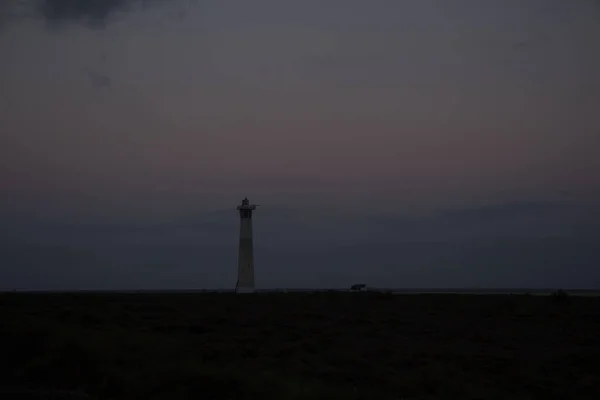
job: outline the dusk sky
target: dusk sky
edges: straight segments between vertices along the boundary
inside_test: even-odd
[[[238,217],[234,208],[245,195],[260,206],[254,217],[257,287],[345,287],[357,282],[386,287],[535,287],[600,288],[600,1],[594,0],[319,0],[86,0],[1,0],[0,13],[0,289],[50,289],[227,288],[236,285]]]

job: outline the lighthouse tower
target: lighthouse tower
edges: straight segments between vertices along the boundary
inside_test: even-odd
[[[252,215],[253,210],[258,206],[249,203],[249,201],[246,197],[237,208],[240,215],[240,231],[238,257],[238,280],[236,286],[236,293],[250,293],[254,292],[254,271],[253,248]]]

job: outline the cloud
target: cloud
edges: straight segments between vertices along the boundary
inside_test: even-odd
[[[97,88],[107,88],[111,86],[112,82],[111,78],[108,76],[104,74],[95,71],[89,70],[86,73],[86,74],[92,85]]]
[[[6,23],[18,16],[18,9],[14,0],[4,0],[0,2],[0,35]]]
[[[127,14],[139,9],[144,9],[161,3],[170,4],[174,1],[156,0],[1,0],[0,5],[0,29],[8,22],[12,20],[19,20],[27,18],[41,18],[52,28],[62,27],[65,23],[74,23],[97,29],[103,29],[119,15]],[[181,18],[183,11],[179,10],[175,17]]]
[[[41,0],[38,5],[38,9],[40,14],[47,22],[55,24],[61,24],[65,22],[82,22],[87,25],[93,27],[105,27],[106,24],[117,11],[126,10],[134,2],[131,0],[87,0],[83,1],[77,0]]]
[[[454,209],[449,209],[441,210],[437,216],[446,219],[458,219],[463,221],[499,219],[538,215],[549,215],[566,212],[574,207],[572,205],[563,203],[544,201],[522,201],[520,202],[512,202],[475,207],[469,207]]]
[[[378,240],[437,241],[456,243],[461,242],[491,242],[501,239],[520,240],[553,237],[577,237],[583,239],[600,239],[600,207],[592,205],[553,201],[518,201],[503,203],[442,209],[421,217],[382,215],[373,220],[371,226],[378,225]]]

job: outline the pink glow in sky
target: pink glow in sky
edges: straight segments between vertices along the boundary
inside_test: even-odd
[[[600,163],[595,153],[600,143],[600,115],[594,105],[600,103],[600,10],[590,1],[573,2],[555,10],[545,1],[461,2],[451,6],[442,1],[386,2],[344,2],[344,8],[309,1],[284,5],[274,1],[244,2],[240,1],[196,2],[178,1],[143,10],[134,8],[101,30],[67,21],[56,29],[47,29],[42,19],[8,19],[0,36],[0,118],[3,196],[36,199],[42,194],[51,202],[85,207],[96,202],[128,207],[150,197],[167,208],[173,205],[212,204],[247,193],[276,202],[296,198],[316,203],[369,198],[372,202],[399,201],[433,205],[501,198],[544,197],[562,189],[572,190],[600,184]]]

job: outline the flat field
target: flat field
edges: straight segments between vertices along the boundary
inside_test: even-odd
[[[0,389],[0,398],[24,398],[45,393],[46,398],[80,398],[59,394],[61,390],[81,394],[81,398],[100,399],[420,399],[594,399],[600,392],[600,297],[547,297],[520,295],[393,295],[377,293],[199,294],[170,293],[118,294],[4,294],[0,295]]]

